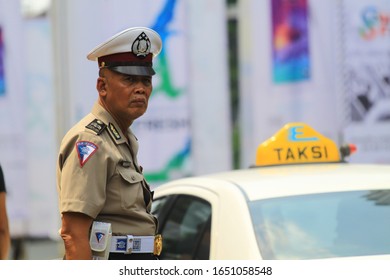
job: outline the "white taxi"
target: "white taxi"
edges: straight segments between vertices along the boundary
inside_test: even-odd
[[[354,148],[347,146],[339,149],[333,141],[325,137],[306,124],[302,123],[291,123],[286,125],[277,133],[258,147],[255,166],[247,169],[176,180],[155,188],[153,212],[159,219],[159,231],[163,237],[163,250],[160,259],[212,259],[216,260],[237,259],[252,260],[257,259],[276,260],[342,258],[390,258],[390,165],[352,164],[345,162],[345,158]]]

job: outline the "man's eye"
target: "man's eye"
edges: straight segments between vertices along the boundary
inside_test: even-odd
[[[131,76],[129,76],[125,78],[126,81],[132,83],[136,82],[135,81],[135,78]]]
[[[134,84],[140,82],[144,84],[146,86],[150,86],[152,83],[152,79],[149,77],[144,77],[130,76],[126,76],[124,79],[125,82],[129,84]]]
[[[143,78],[143,83],[146,85],[151,85],[152,82],[150,78],[145,78],[144,80]]]

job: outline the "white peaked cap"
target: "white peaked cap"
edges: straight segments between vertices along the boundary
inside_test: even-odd
[[[162,46],[162,42],[161,38],[157,32],[147,27],[133,27],[122,31],[113,36],[93,49],[87,56],[88,59],[94,61],[98,61],[99,68],[106,67],[118,72],[129,75],[154,75],[155,73],[152,67],[152,60],[160,53]]]

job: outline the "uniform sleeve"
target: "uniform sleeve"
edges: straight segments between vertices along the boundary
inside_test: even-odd
[[[106,187],[108,168],[108,163],[107,154],[105,150],[104,143],[100,137],[86,132],[74,137],[63,144],[64,146],[61,150],[59,166],[59,204],[60,212],[78,212],[83,213],[93,218],[95,218],[103,207],[106,199]]]

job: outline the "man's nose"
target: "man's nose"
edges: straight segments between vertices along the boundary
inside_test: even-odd
[[[138,81],[135,86],[135,92],[139,94],[145,94],[146,90],[146,86],[140,81]]]

